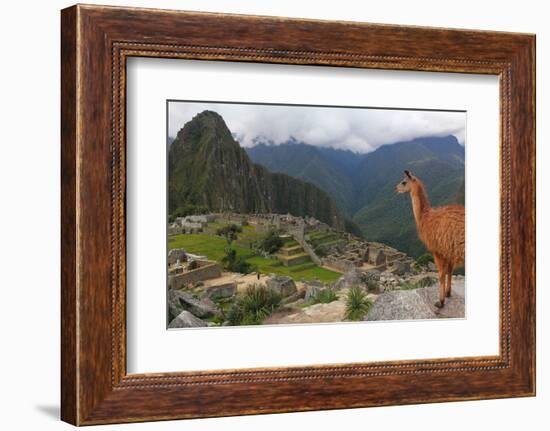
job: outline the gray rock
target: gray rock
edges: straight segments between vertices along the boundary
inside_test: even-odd
[[[365,277],[363,273],[357,270],[353,270],[345,273],[338,279],[334,285],[334,288],[337,289],[349,288],[353,286],[361,286],[365,284]]]
[[[362,275],[359,271],[355,270],[344,273],[343,277],[345,282],[346,287],[351,287],[355,285],[359,285],[363,283]]]
[[[439,299],[439,285],[437,282],[435,285],[423,288],[416,289],[416,292],[425,302],[436,315],[441,318],[465,318],[465,303],[464,296],[456,292],[461,289],[457,282],[456,290],[452,290],[452,294],[451,297],[446,298],[444,307],[440,308],[436,308],[435,304]]]
[[[180,248],[176,248],[178,249],[171,249],[168,253],[168,265],[172,265],[176,263],[179,259],[180,262],[186,262],[187,260],[187,255],[184,249]]]
[[[297,292],[285,298],[283,301],[284,304],[288,304],[293,303],[297,301],[302,300],[304,299],[307,293],[307,288],[301,288],[297,290]]]
[[[212,286],[205,288],[201,298],[207,298],[212,300],[216,300],[228,298],[232,297],[236,293],[237,289],[236,283],[233,282],[224,284]]]
[[[169,289],[167,303],[168,301],[168,307],[169,319],[171,320],[178,316],[183,310],[183,308],[177,296],[171,293],[174,291],[170,290]]]
[[[215,304],[209,298],[197,299],[191,293],[174,290],[169,290],[168,297],[169,303],[171,301],[175,303],[179,302],[183,309],[188,311],[200,318],[207,318],[219,314],[219,312]]]
[[[172,320],[168,326],[168,328],[180,328],[201,327],[208,327],[207,323],[202,320],[198,318],[188,311],[184,310],[177,317]]]
[[[437,317],[428,305],[413,289],[409,291],[397,291],[387,292],[378,296],[378,297],[364,319],[368,321],[401,320],[426,319],[432,319]]]
[[[436,265],[432,262],[428,262],[427,267],[428,270],[432,272],[436,272],[438,270]]]
[[[297,292],[297,288],[295,283],[291,277],[278,275],[271,278],[267,280],[267,287],[275,290],[281,294],[284,297],[290,296]]]
[[[439,309],[435,305],[439,298],[439,287],[437,283],[428,287],[409,290],[405,290],[387,291],[378,297],[369,311],[364,320],[374,321],[375,320],[403,320],[424,319],[447,318],[465,318],[465,303],[464,296],[457,292],[463,292],[463,283],[456,281],[456,288],[453,292],[452,296],[446,299],[444,308]]]

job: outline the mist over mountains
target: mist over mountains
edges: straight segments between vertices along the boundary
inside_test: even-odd
[[[171,213],[185,205],[202,206],[210,210],[229,209],[246,212],[289,212],[295,215],[310,215],[330,224],[336,223],[355,233],[360,233],[368,240],[383,242],[416,257],[426,250],[418,239],[409,196],[395,194],[395,186],[403,177],[403,170],[409,169],[425,183],[432,205],[436,206],[452,203],[464,203],[464,180],[465,150],[454,136],[426,137],[384,145],[369,153],[364,154],[351,151],[313,145],[290,138],[287,142],[276,144],[260,136],[254,139],[252,147],[242,148],[220,115],[206,110],[189,121],[169,146],[169,209]]]

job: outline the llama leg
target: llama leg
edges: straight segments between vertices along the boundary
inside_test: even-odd
[[[445,284],[446,278],[446,270],[447,266],[445,262],[438,256],[434,254],[434,259],[435,263],[438,268],[439,278],[439,301],[434,304],[438,308],[442,308],[445,302],[446,288]]]
[[[447,270],[448,270],[447,276],[446,287],[446,297],[451,297],[452,293],[451,291],[452,277],[453,268],[452,265],[449,265]]]

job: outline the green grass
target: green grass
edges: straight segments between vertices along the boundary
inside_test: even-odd
[[[168,249],[182,248],[191,253],[201,255],[207,256],[210,260],[214,260],[220,262],[226,253],[227,241],[223,238],[212,235],[204,234],[183,234],[179,235],[170,236],[168,242]],[[248,248],[242,247],[234,244],[233,247],[237,252],[238,256],[246,257],[251,256],[252,251]]]
[[[316,279],[323,282],[335,282],[342,274],[319,267],[312,262],[308,262],[301,264],[288,267],[283,265],[279,260],[275,259],[264,258],[263,256],[254,256],[246,259],[248,262],[256,266],[261,273],[268,274],[286,275],[291,277],[296,280],[304,279],[307,280],[312,280]]]
[[[309,280],[317,279],[323,282],[335,282],[342,274],[322,268],[310,262],[289,267],[284,266],[276,259],[271,259],[261,256],[253,255],[253,250],[233,244],[233,248],[237,251],[237,255],[243,257],[249,263],[256,266],[261,273],[268,274],[286,275],[291,277],[296,280],[304,279]],[[191,253],[206,256],[210,259],[220,262],[225,255],[225,247],[228,245],[225,239],[215,236],[206,234],[184,234],[180,235],[169,236],[168,249],[178,248],[182,248]]]

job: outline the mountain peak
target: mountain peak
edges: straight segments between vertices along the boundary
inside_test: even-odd
[[[298,216],[312,216],[335,227],[344,227],[343,218],[336,205],[326,192],[314,185],[281,173],[273,173],[263,167],[255,165],[237,141],[220,115],[212,111],[203,111],[183,126],[169,151],[169,210],[172,214],[202,211],[231,211],[247,213],[288,213]]]

